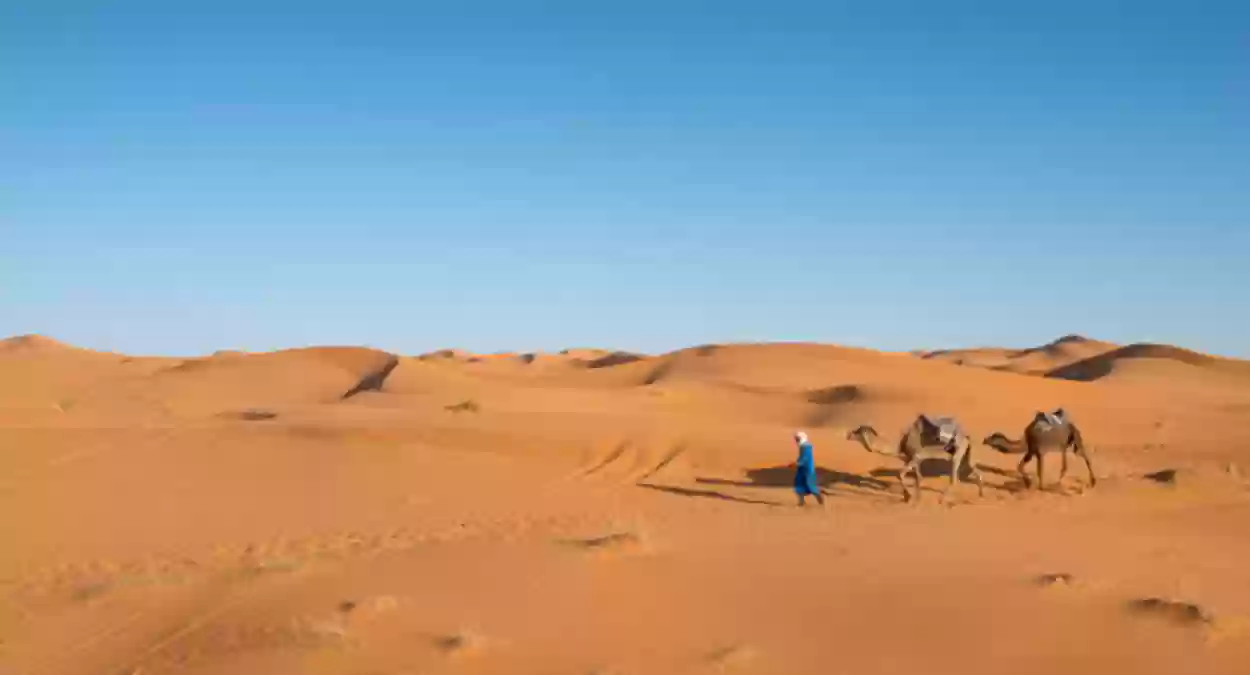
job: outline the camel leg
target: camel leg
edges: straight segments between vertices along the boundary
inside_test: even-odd
[[[958,476],[960,468],[968,450],[968,445],[962,445],[956,451],[951,460],[950,478],[947,489],[943,492],[939,499],[939,503],[945,503],[945,501],[959,480]]]
[[[971,476],[974,478],[978,487],[978,497],[984,497],[984,489],[983,478],[973,459],[971,448],[970,447],[966,457],[966,462],[969,468]]]
[[[1092,461],[1087,451],[1083,449],[1081,449],[1076,452],[1084,461],[1087,467],[1088,473],[1089,475],[1090,487],[1096,487],[1096,479],[1092,465]]]
[[[920,490],[921,490],[918,466],[920,460],[917,458],[906,464],[900,471],[898,475],[903,491],[905,501],[911,501],[911,494],[908,489],[906,483],[906,476],[910,471],[914,474],[916,487],[915,500],[918,504],[920,497]]]
[[[1045,483],[1044,476],[1044,462],[1043,460],[1044,454],[1040,451],[1035,454],[1035,460],[1037,467],[1038,480],[1037,489],[1043,492]]]
[[[1068,470],[1068,458],[1069,450],[1066,446],[1062,451],[1061,456],[1062,460],[1059,481],[1061,487]]]
[[[1032,487],[1032,482],[1027,473],[1026,467],[1032,456],[1030,453],[1026,453],[1022,460],[1020,462],[1017,469],[1020,474],[1026,490]]]
[[[902,490],[905,502],[910,500],[910,494],[906,482],[906,475],[911,466],[909,462],[898,472],[898,477]]]

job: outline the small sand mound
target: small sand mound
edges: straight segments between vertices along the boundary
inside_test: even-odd
[[[458,403],[445,406],[445,410],[455,413],[478,413],[481,409],[480,404],[474,400],[470,399]]]
[[[856,385],[840,385],[826,388],[811,390],[806,394],[808,402],[823,405],[849,403],[863,400],[865,396],[863,389]]]
[[[707,660],[708,664],[718,671],[724,671],[743,666],[756,659],[759,651],[750,644],[735,644],[717,650],[708,655]]]
[[[632,546],[640,543],[639,537],[633,533],[625,532],[627,533],[616,533],[608,535],[581,540],[577,543],[584,548],[593,549],[618,548]]]
[[[462,630],[453,634],[437,637],[434,641],[434,645],[450,657],[461,657],[475,655],[485,650],[487,646],[487,640],[481,635],[472,631]]]
[[[207,368],[214,365],[214,356],[207,358],[193,358],[181,360],[177,363],[161,369],[158,373],[184,373]]]
[[[393,596],[384,595],[358,600],[342,600],[336,607],[343,622],[349,622],[354,625],[362,623],[367,623],[395,611],[399,605],[399,601]]]
[[[1174,486],[1178,483],[1178,478],[1180,471],[1176,469],[1165,469],[1145,474],[1142,477],[1147,480],[1163,485]]]
[[[1053,340],[1050,344],[1054,346],[1074,343],[1078,344],[1092,342],[1092,339],[1078,334],[1069,334]]]
[[[104,581],[96,581],[83,584],[74,588],[71,594],[72,599],[76,602],[89,603],[107,594],[114,589],[114,584],[106,580]]]
[[[648,547],[643,537],[638,532],[626,531],[588,538],[568,540],[562,543],[589,553],[602,554],[620,554],[641,553],[646,551]]]
[[[248,409],[246,410],[222,413],[221,417],[246,421],[266,421],[276,419],[279,414],[271,410],[261,409]]]
[[[1216,620],[1214,615],[1199,605],[1187,602],[1155,597],[1133,599],[1128,604],[1128,609],[1133,613],[1165,619],[1185,626],[1200,625],[1209,626],[1214,624]]]
[[[473,355],[458,349],[442,349],[418,355],[417,359],[423,361],[464,361],[469,359]]]
[[[1074,586],[1076,582],[1074,574],[1062,572],[1060,573],[1053,573],[1041,574],[1034,578],[1034,583],[1044,588],[1069,587]]]

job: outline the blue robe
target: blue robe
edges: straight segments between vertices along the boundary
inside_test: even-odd
[[[812,444],[804,443],[800,445],[794,481],[794,490],[798,495],[819,494],[819,489],[814,461]]]

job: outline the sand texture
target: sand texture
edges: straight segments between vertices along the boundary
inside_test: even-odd
[[[309,675],[810,673],[1053,674],[1245,673],[1250,663],[1250,363],[1160,345],[1115,345],[1070,335],[1038,348],[895,353],[813,344],[706,345],[655,356],[585,348],[549,353],[475,355],[452,350],[410,356],[357,347],[313,347],[266,353],[223,352],[196,358],[155,358],[89,351],[33,335],[0,341],[0,675]],[[927,460],[920,499],[905,502],[897,476],[901,463],[847,440],[847,430],[870,423],[891,443],[918,413],[956,416],[972,435],[986,494],[965,482],[941,505],[950,462]],[[980,444],[993,431],[1018,439],[1035,411],[1067,409],[1089,449],[1099,484],[1091,489],[1083,462],[1073,455],[1061,483],[1059,452],[1044,454],[1046,485],[1028,490],[1016,468],[1021,458]],[[792,489],[795,429],[809,432],[827,505],[799,508]]]

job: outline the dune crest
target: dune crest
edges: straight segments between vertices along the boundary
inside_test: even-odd
[[[55,351],[77,350],[77,348],[40,334],[28,334],[15,336],[0,340],[0,351],[8,352]]]
[[[921,359],[942,361],[955,364],[1032,375],[1045,375],[1059,368],[1115,349],[1117,345],[1077,335],[1065,335],[1043,345],[1021,349],[1013,349],[994,347],[955,349],[921,352],[917,354]]]
[[[1148,343],[1137,343],[1116,349],[1057,368],[1047,373],[1047,377],[1089,382],[1115,377],[1118,373],[1122,374],[1126,365],[1152,364],[1156,367],[1171,368],[1171,372],[1162,375],[1174,375],[1178,372],[1202,373],[1243,378],[1250,384],[1250,362],[1213,356],[1173,346]]]

